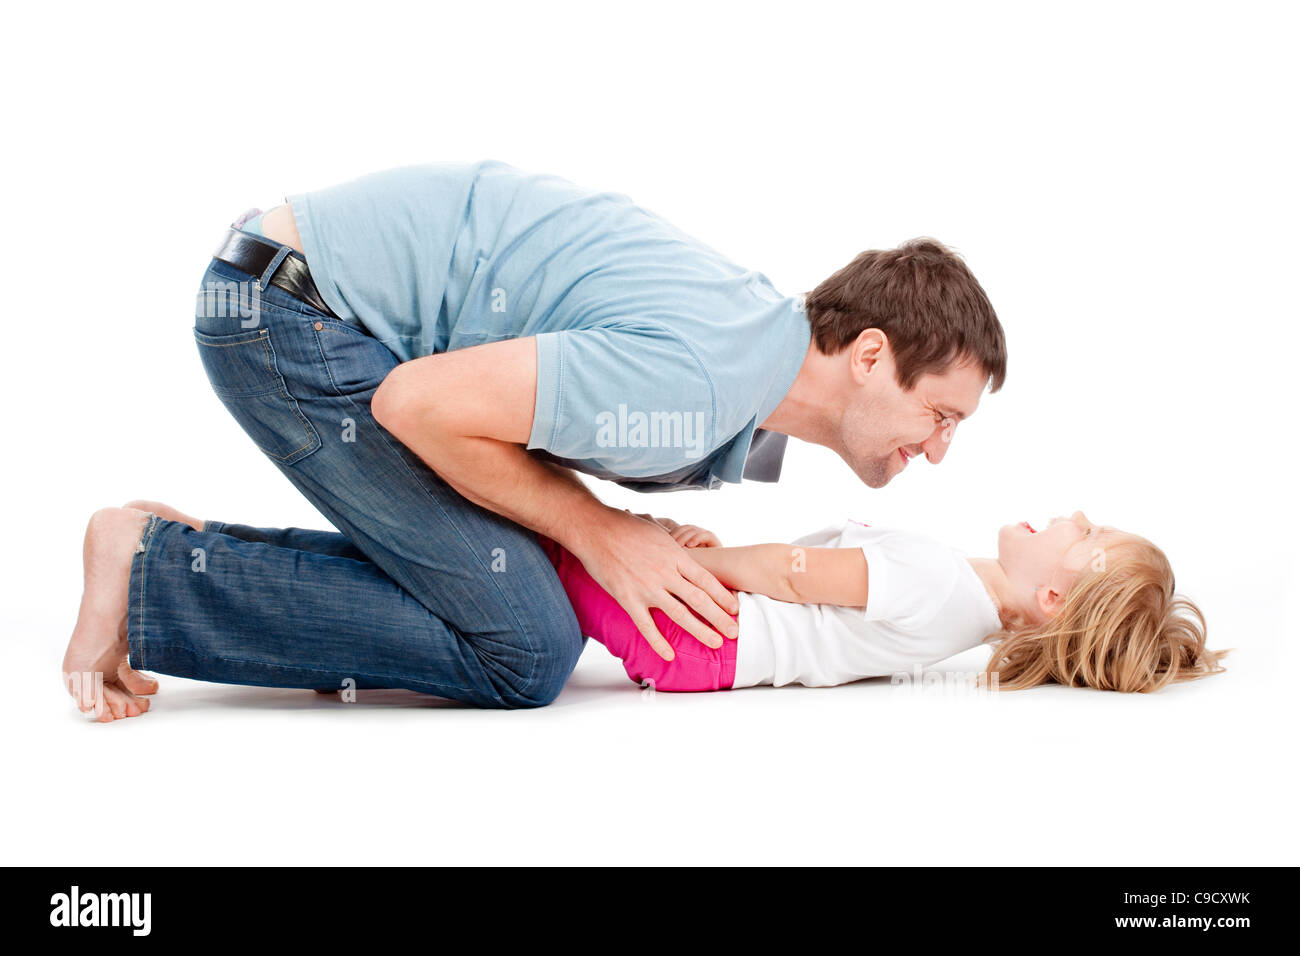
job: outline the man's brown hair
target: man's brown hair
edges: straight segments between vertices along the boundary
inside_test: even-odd
[[[823,354],[836,354],[853,343],[864,329],[877,328],[886,335],[895,358],[899,385],[910,390],[924,373],[942,374],[957,360],[973,359],[989,374],[993,393],[1003,385],[1006,372],[1006,348],[1003,330],[984,290],[958,254],[933,238],[915,238],[892,250],[866,250],[807,294],[805,305],[815,343]]]

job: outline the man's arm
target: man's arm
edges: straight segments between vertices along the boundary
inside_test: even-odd
[[[376,419],[463,497],[556,541],[577,556],[592,577],[618,601],[661,657],[671,661],[674,652],[655,626],[649,609],[656,608],[708,646],[719,647],[722,639],[691,613],[691,608],[729,638],[737,634],[731,617],[738,609],[734,596],[655,523],[603,505],[573,473],[534,458],[524,449],[532,430],[537,382],[536,344],[532,337],[502,341],[415,359],[393,368],[373,396],[371,408]]]
[[[729,587],[766,596],[789,603],[826,604],[853,607],[866,607],[868,592],[868,564],[861,548],[809,548],[785,544],[761,544],[744,547],[705,547],[692,552],[698,561]]]

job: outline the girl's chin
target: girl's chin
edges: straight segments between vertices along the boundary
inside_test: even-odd
[[[1035,545],[1029,540],[1035,535],[1022,524],[1010,524],[1002,526],[999,530],[997,541],[997,558],[1004,567],[1009,567],[1033,560]]]
[[[1012,524],[1008,524],[999,528],[998,535],[998,545],[999,555],[1001,555],[1006,544],[1011,541],[1014,541],[1017,537],[1026,533],[1022,527]]]

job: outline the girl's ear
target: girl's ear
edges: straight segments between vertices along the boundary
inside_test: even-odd
[[[1035,590],[1035,599],[1041,612],[1048,618],[1054,617],[1059,611],[1063,602],[1062,594],[1049,587],[1041,586]]]

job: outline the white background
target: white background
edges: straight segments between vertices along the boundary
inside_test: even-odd
[[[129,863],[768,862],[1143,864],[1296,863],[1295,418],[1297,220],[1294,16],[1283,4],[838,4],[470,5],[369,3],[27,6],[8,12],[1,59],[8,144],[4,156],[5,547],[0,550],[6,681],[0,840],[9,863]],[[606,501],[714,527],[728,544],[787,539],[848,517],[927,532],[975,554],[991,554],[997,525],[1078,509],[1156,540],[1207,617],[1212,647],[1234,647],[1225,675],[1145,696],[1048,687],[986,700],[908,694],[881,679],[828,690],[791,688],[646,698],[594,641],[559,701],[539,711],[480,712],[401,692],[364,692],[353,706],[305,692],[206,685],[168,678],[146,717],[92,726],[61,692],[57,670],[80,596],[80,535],[92,510],[143,495],[225,521],[322,527],[324,522],[261,455],[211,394],[192,343],[193,294],[225,226],[242,210],[400,163],[489,157],[625,193],[792,293],[807,290],[858,252],[932,234],[961,251],[990,295],[1009,336],[1009,382],[963,427],[941,468],[917,460],[885,490],[868,490],[827,450],[793,443],[781,483],[651,497],[599,486]],[[982,667],[979,650],[948,667]]]

